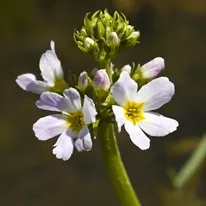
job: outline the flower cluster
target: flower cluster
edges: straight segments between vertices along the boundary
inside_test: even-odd
[[[174,93],[174,84],[166,77],[157,77],[164,68],[164,59],[160,57],[154,59],[145,64],[131,67],[128,63],[120,69],[116,68],[109,60],[105,66],[106,68],[97,69],[94,74],[89,74],[85,71],[82,72],[74,83],[64,81],[64,75],[60,60],[58,58],[55,51],[55,45],[52,40],[50,44],[51,49],[46,51],[40,58],[39,66],[43,81],[37,80],[34,74],[29,73],[18,76],[16,80],[17,84],[24,90],[38,94],[40,97],[36,104],[38,108],[51,111],[58,112],[58,114],[53,114],[39,119],[33,126],[33,131],[38,139],[44,141],[59,135],[53,149],[53,153],[59,159],[66,160],[70,159],[75,147],[77,151],[88,151],[92,149],[93,139],[98,138],[96,131],[99,121],[116,122],[117,130],[119,133],[123,125],[131,140],[134,144],[142,150],[147,150],[150,146],[150,140],[146,134],[153,136],[164,136],[176,130],[178,126],[177,121],[154,112],[154,111],[170,101]],[[102,48],[111,47],[110,41],[119,46],[113,51],[118,51],[122,43],[136,34],[132,27],[128,23],[124,18],[115,13],[113,18],[106,11],[94,13],[90,20],[87,14],[85,18],[85,24],[80,33],[76,31],[75,36],[76,40],[84,33],[85,39],[77,40],[79,47],[88,49],[94,44],[99,45],[99,39],[98,35],[107,35],[105,39],[100,38],[106,44],[101,43]],[[120,22],[116,29],[118,33],[114,33],[115,23]],[[123,39],[119,42],[120,35]],[[103,34],[99,34],[100,30]]]

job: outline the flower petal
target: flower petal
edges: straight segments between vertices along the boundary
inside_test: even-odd
[[[144,120],[138,124],[141,128],[143,130],[148,134],[152,136],[163,136],[167,135],[172,132],[173,132],[177,129],[178,125],[179,125],[177,121],[173,119],[165,117],[157,113],[145,112],[144,114],[145,120]]]
[[[42,73],[41,73],[43,78],[50,86],[54,86],[55,84],[55,80],[63,78],[63,72],[62,68],[61,63],[58,58],[55,52],[54,47],[55,46],[53,41],[51,41],[50,45],[52,50],[48,50],[43,54],[42,55],[40,59],[39,66]]]
[[[113,112],[115,116],[115,119],[117,123],[118,128],[118,132],[121,132],[121,128],[123,124],[124,124],[126,119],[125,118],[124,112],[124,108],[123,108],[119,106],[113,105],[112,108]]]
[[[75,112],[76,110],[76,109],[72,104],[69,98],[67,98],[63,97],[58,103],[57,108],[59,108],[60,112],[61,110],[62,112],[67,114],[71,112]]]
[[[79,139],[80,137],[83,141],[83,147],[85,151],[87,151],[91,150],[92,146],[92,141],[91,136],[89,130],[87,126],[86,126],[80,131],[79,135]]]
[[[52,50],[56,55],[55,48],[55,43],[52,39],[50,42],[51,51]]]
[[[88,127],[84,127],[80,132],[78,137],[76,141],[75,142],[75,146],[76,148],[79,152],[84,151],[90,151],[92,147],[92,141],[90,133]]]
[[[37,107],[44,110],[55,111],[60,111],[58,107],[59,102],[63,97],[60,95],[56,93],[50,92],[44,92],[42,95],[41,93],[40,100],[37,101],[36,104]]]
[[[67,130],[68,126],[66,124],[66,116],[61,114],[56,114],[48,116],[39,119],[33,126],[33,130],[35,134],[36,137],[40,140],[44,141],[56,136],[62,133]]]
[[[132,122],[128,121],[126,121],[125,124],[125,129],[130,136],[131,141],[142,150],[145,150],[149,148],[150,146],[150,140],[143,132],[139,127],[138,125],[134,125]]]
[[[53,154],[57,156],[56,157],[57,159],[61,159],[65,161],[69,159],[71,156],[73,152],[74,146],[73,138],[70,135],[70,133],[68,129],[67,131],[63,132],[59,138],[58,139],[54,146],[56,147],[53,150]]]
[[[74,144],[78,152],[80,152],[84,151],[83,143],[83,139],[79,138],[77,138]]]
[[[84,102],[82,110],[84,114],[84,121],[87,125],[88,124],[92,123],[96,121],[96,117],[97,113],[94,102],[93,101],[93,100],[86,95],[84,97]]]
[[[125,71],[129,73],[130,74],[132,70],[132,67],[128,64],[124,66],[120,69],[123,71]]]
[[[138,86],[136,82],[133,80],[131,78],[128,72],[124,71],[122,71],[120,75],[120,77],[118,81],[111,87],[111,92],[115,100],[120,106],[124,106],[124,105],[128,100],[132,100],[131,101],[136,99],[137,90]]]
[[[63,94],[64,94],[65,97],[69,99],[69,101],[67,101],[68,108],[69,107],[70,107],[74,109],[76,112],[76,110],[80,110],[81,108],[81,98],[79,93],[76,89],[72,88],[68,88],[70,89],[66,89]]]
[[[30,73],[26,73],[28,74],[23,74],[18,76],[16,80],[16,82],[23,90],[31,92],[38,94],[40,94],[48,90],[49,88],[49,87],[46,83],[41,81],[37,81],[35,75],[34,75]]]
[[[141,88],[138,92],[136,101],[139,102],[144,103],[143,111],[149,111],[154,110],[159,108],[166,103],[169,102],[174,94],[174,84],[171,82],[170,82],[168,78],[164,77],[160,77],[160,78],[155,79],[143,86]]]

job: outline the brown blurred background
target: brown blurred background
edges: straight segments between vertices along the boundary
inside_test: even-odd
[[[91,206],[120,205],[115,197],[102,160],[98,138],[95,142],[92,151],[87,153],[75,153],[69,161],[64,162],[56,159],[52,152],[52,147],[56,138],[45,142],[39,142],[32,132],[32,124],[39,118],[49,113],[41,111],[34,106],[38,96],[23,91],[15,84],[15,78],[22,73],[34,73],[40,78],[38,65],[41,54],[48,49],[50,40],[54,40],[56,44],[56,51],[62,63],[66,77],[69,69],[78,74],[81,70],[88,70],[98,66],[89,57],[78,50],[73,40],[73,30],[81,27],[85,13],[107,8],[111,12],[116,10],[124,13],[137,30],[141,31],[141,43],[134,48],[124,53],[114,62],[116,66],[120,67],[126,64],[134,62],[142,64],[158,56],[162,56],[166,63],[166,68],[163,74],[169,77],[176,85],[176,93],[172,101],[159,110],[162,114],[177,119],[180,124],[178,131],[164,138],[152,138],[151,148],[147,151],[141,151],[130,142],[128,135],[123,134],[117,137],[124,162],[134,186],[143,206],[206,206],[206,170],[203,168],[193,182],[188,186],[178,191],[172,188],[166,171],[170,166],[178,170],[191,153],[187,142],[196,142],[205,131],[206,110],[205,106],[206,100],[206,47],[206,0],[121,0],[105,1],[95,0],[81,1],[63,0],[59,1],[55,0],[9,0],[1,1],[0,12],[0,43],[1,80],[0,84],[1,92],[0,141],[0,159],[1,163],[0,174],[0,206]],[[176,145],[183,145],[176,153],[171,151]]]

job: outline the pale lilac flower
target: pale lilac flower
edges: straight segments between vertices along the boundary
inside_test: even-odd
[[[90,133],[87,125],[92,123],[96,121],[96,109],[92,99],[85,95],[84,100],[83,107],[82,105],[80,96],[77,90],[73,88],[70,88],[64,91],[64,97],[55,93],[49,92],[45,92],[40,96],[40,100],[36,104],[38,108],[48,110],[61,112],[61,114],[56,114],[47,116],[39,119],[33,126],[33,131],[35,132],[35,136],[40,140],[44,141],[54,137],[60,135],[57,141],[54,145],[53,153],[58,159],[67,160],[71,157],[75,146],[78,151],[87,151],[91,150],[92,146],[92,141]]]
[[[144,132],[151,136],[164,136],[176,130],[178,123],[176,120],[165,117],[157,113],[151,112],[154,110],[159,108],[166,103],[169,102],[174,94],[174,85],[165,77],[161,77],[153,80],[147,84],[141,87],[137,93],[138,87],[136,82],[132,80],[128,72],[122,71],[119,79],[111,88],[112,95],[119,106],[113,105],[112,107],[118,127],[120,133],[123,124],[130,137],[132,142],[142,150],[148,149],[150,146],[150,140],[144,133]]]
[[[106,71],[106,69],[99,69],[101,70],[97,70],[94,77],[94,85],[95,89],[99,89],[108,90],[110,86],[110,81],[108,75]]]
[[[35,75],[30,73],[23,74],[18,76],[16,80],[17,84],[24,90],[38,94],[40,94],[44,92],[45,91],[52,90],[55,86],[57,90],[62,88],[62,86],[65,90],[66,83],[64,81],[64,76],[61,64],[55,52],[55,45],[54,41],[51,41],[50,44],[51,50],[47,50],[44,54],[43,53],[40,59],[39,65],[41,72],[42,77],[44,81],[41,81],[37,80]]]
[[[161,72],[164,70],[165,64],[164,59],[161,57],[156,57],[156,58],[143,65],[140,69],[142,75],[144,79],[147,79],[154,78]]]

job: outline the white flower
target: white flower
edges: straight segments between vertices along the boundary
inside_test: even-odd
[[[157,113],[151,112],[152,111],[159,108],[166,103],[169,102],[174,94],[174,85],[165,77],[161,77],[153,80],[147,84],[141,87],[141,88],[137,93],[138,87],[136,82],[132,80],[128,72],[122,71],[119,79],[111,88],[112,95],[119,106],[113,105],[112,107],[118,127],[120,133],[123,124],[130,137],[132,142],[142,150],[148,149],[150,146],[150,140],[144,133],[144,132],[152,136],[164,136],[176,130],[178,123],[176,120],[165,117]]]
[[[56,114],[47,116],[39,119],[33,126],[33,131],[35,132],[35,136],[40,140],[44,141],[56,136],[61,135],[54,146],[53,153],[59,159],[68,160],[71,156],[73,152],[74,145],[78,151],[87,151],[91,150],[92,146],[92,141],[90,133],[87,125],[96,121],[96,114],[97,114],[94,103],[90,98],[85,95],[84,100],[83,106],[82,108],[81,100],[80,96],[77,90],[73,88],[70,88],[64,91],[64,97],[55,93],[49,92],[45,92],[40,96],[40,100],[36,102],[37,107],[42,109],[54,111],[59,111],[63,114]]]
[[[39,65],[43,79],[45,81],[39,81],[37,80],[35,75],[30,73],[23,74],[18,76],[16,80],[17,84],[24,90],[39,94],[43,93],[44,91],[53,90],[61,90],[65,89],[67,85],[66,84],[63,78],[64,76],[61,64],[55,52],[55,45],[54,41],[51,41],[50,44],[51,50],[47,50],[44,54],[43,53],[40,59]]]

